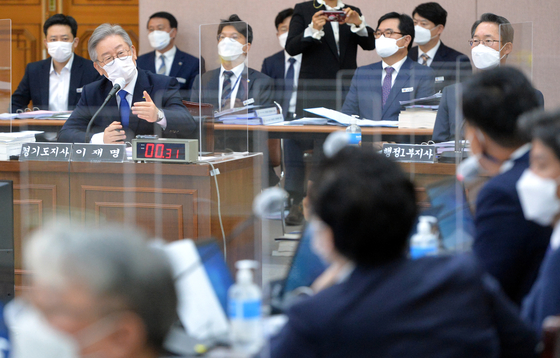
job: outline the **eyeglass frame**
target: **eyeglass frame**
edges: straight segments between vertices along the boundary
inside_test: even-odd
[[[394,34],[398,34],[406,36],[406,34],[404,34],[401,32],[395,31],[391,29],[387,29],[383,31],[382,31],[378,29],[374,31],[374,38],[379,39],[381,36],[382,35],[386,37],[387,38],[391,37]],[[386,36],[385,36],[387,31],[390,31],[391,33],[390,35]],[[379,36],[376,35],[379,33]]]
[[[230,36],[227,36],[221,33],[216,37],[216,38],[218,42],[225,39],[226,38],[235,39],[233,40],[238,41],[241,37],[245,38],[242,34],[238,33],[234,33]]]
[[[468,42],[471,47],[475,47],[479,45],[481,44],[488,47],[492,47],[496,42],[500,44],[501,40],[485,39],[486,40],[469,39]],[[475,42],[478,42],[478,44],[476,44],[476,46],[474,46]]]
[[[122,51],[127,53],[126,56],[119,57],[118,54],[121,50],[120,49],[118,53],[117,51],[117,57],[113,56],[110,56],[111,60],[107,64],[106,60],[100,61],[101,60],[96,60],[96,62],[103,65],[103,66],[100,67],[110,66],[109,67],[113,65],[115,60],[118,59],[122,61],[123,61],[128,57],[131,55],[132,49],[128,48],[129,49],[122,49]]]

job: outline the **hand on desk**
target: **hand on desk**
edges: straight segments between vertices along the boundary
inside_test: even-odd
[[[135,102],[131,108],[132,114],[136,115],[140,118],[152,123],[156,122],[158,119],[158,109],[155,105],[148,93],[144,90],[143,94],[146,101],[144,102]]]
[[[124,130],[122,130],[122,126],[120,122],[113,121],[106,129],[105,129],[103,137],[103,143],[106,144],[122,143],[126,138],[126,135]]]

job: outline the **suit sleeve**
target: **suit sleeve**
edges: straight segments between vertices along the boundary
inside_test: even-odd
[[[350,115],[360,115],[359,100],[358,96],[359,88],[360,77],[362,72],[359,67],[355,73],[352,79],[349,91],[346,97],[340,112]]]
[[[263,61],[261,69],[261,73],[266,74],[264,75],[270,76],[271,72],[271,69],[269,68],[267,59],[266,57]]]
[[[30,74],[29,76],[30,69],[28,64],[25,71],[24,76],[15,92],[12,94],[11,105],[11,112],[14,113],[19,109],[23,110],[28,107],[31,100],[30,85],[29,80],[30,82]]]
[[[85,137],[87,126],[94,113],[92,113],[90,106],[87,101],[88,95],[87,91],[88,87],[84,86],[82,90],[82,94],[78,103],[72,113],[63,126],[58,135],[58,142],[71,143],[80,143],[89,142],[93,134],[101,132],[105,129],[100,126],[93,125],[87,140]]]
[[[200,77],[198,74],[194,79],[190,94],[190,101],[193,102],[199,102],[200,81]]]
[[[520,320],[516,307],[505,295],[502,291],[498,282],[487,274],[482,277],[483,282],[483,286],[489,298],[492,311],[492,317],[497,331],[500,344],[500,358],[508,358],[537,357],[537,346],[538,342],[535,333],[524,323]]]
[[[304,37],[304,32],[310,22],[305,20],[303,4],[296,4],[290,24],[288,37],[286,43],[286,50],[292,57],[302,53],[311,47],[317,44],[321,45],[321,41],[308,37],[309,38]]]
[[[269,76],[263,76],[255,80],[254,89],[256,94],[255,103],[261,105],[272,105],[274,101],[274,82]]]
[[[167,124],[163,134],[171,134],[180,137],[186,137],[194,131],[196,127],[196,123],[194,119],[182,102],[182,99],[179,92],[180,87],[176,79],[172,78],[171,79],[168,86],[162,97],[162,108],[159,108],[164,112]]]
[[[447,141],[451,139],[449,113],[448,97],[450,94],[448,86],[443,89],[442,96],[437,113],[433,131],[433,135],[432,140],[435,142],[442,142]]]

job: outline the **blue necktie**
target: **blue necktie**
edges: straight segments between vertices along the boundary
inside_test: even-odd
[[[288,70],[285,77],[284,88],[284,94],[282,108],[285,120],[289,120],[288,116],[290,107],[290,103],[294,88],[295,78],[295,71],[294,66],[296,59],[292,57],[288,60],[290,63]]]
[[[123,128],[127,128],[129,124],[130,109],[130,105],[126,99],[127,92],[123,90],[119,90],[118,94],[121,100],[120,103],[120,111],[121,123],[123,127]]]

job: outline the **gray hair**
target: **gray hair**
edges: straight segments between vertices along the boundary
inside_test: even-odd
[[[56,227],[50,226],[34,234],[26,244],[24,254],[24,263],[27,269],[31,270],[34,281],[48,287],[59,288],[78,283],[86,286],[96,298],[104,298],[121,303],[129,310],[134,312],[143,320],[147,333],[147,345],[157,350],[161,350],[165,338],[171,326],[176,320],[177,297],[171,267],[163,251],[148,247],[146,236],[135,230],[113,225],[103,224],[104,228],[88,227],[80,227],[73,224],[64,224],[58,223]]]
[[[104,23],[96,28],[90,38],[88,42],[88,50],[90,58],[93,62],[97,61],[97,57],[96,48],[99,42],[109,36],[118,35],[122,37],[129,47],[132,47],[133,45],[129,35],[120,25],[112,25],[108,23]]]

